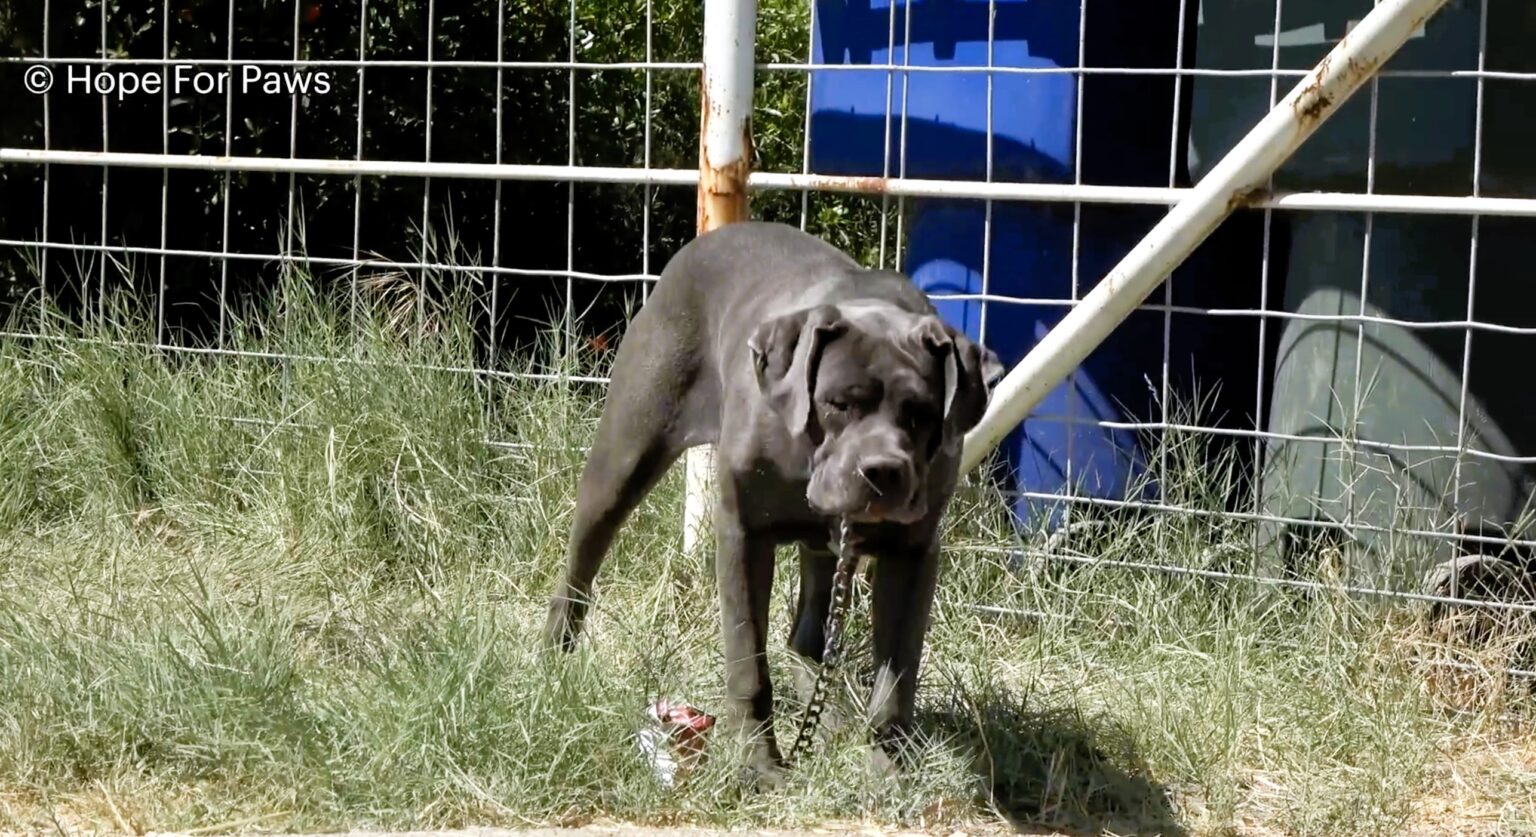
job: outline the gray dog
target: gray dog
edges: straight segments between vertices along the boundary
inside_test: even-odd
[[[942,323],[924,294],[899,272],[866,270],[834,247],[791,226],[743,221],[703,235],[683,247],[665,268],[647,304],[638,312],[617,352],[604,411],[579,486],[565,575],[549,606],[545,641],[569,651],[580,630],[594,578],[621,524],[683,451],[695,445],[717,444],[716,569],[726,663],[727,721],[745,738],[757,783],[771,788],[782,780],[783,761],[771,727],[773,695],[765,652],[769,600],[777,545],[799,542],[800,586],[790,647],[802,658],[820,664],[835,563],[831,550],[844,519],[850,523],[850,543],[873,559],[872,623],[875,676],[870,711],[876,763],[885,767],[912,725],[917,674],[938,572],[939,523],[957,482],[962,437],[983,415],[991,383],[1003,372],[995,354]]]

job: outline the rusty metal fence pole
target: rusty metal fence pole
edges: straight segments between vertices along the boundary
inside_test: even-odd
[[[697,231],[699,235],[748,217],[748,177],[751,165],[750,156],[749,121],[754,81],[756,0],[705,0],[698,196]],[[695,447],[685,453],[684,552],[693,553],[711,530],[714,460],[712,447]]]
[[[1382,0],[1197,184],[1000,382],[983,420],[968,434],[962,456],[961,472],[973,470],[1012,428],[1016,426],[1141,303],[1235,209],[1265,201],[1264,184],[1286,159],[1399,49],[1418,28],[1448,0]]]

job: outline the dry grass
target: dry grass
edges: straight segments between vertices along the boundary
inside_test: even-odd
[[[580,651],[550,662],[534,640],[560,560],[580,452],[596,417],[596,391],[447,372],[474,364],[463,298],[433,309],[434,329],[417,331],[398,291],[357,312],[311,294],[302,275],[285,285],[285,304],[232,327],[237,348],[313,357],[352,356],[363,364],[161,354],[142,347],[147,320],[127,307],[61,341],[0,342],[0,828],[30,831],[280,831],[613,823],[804,829],[835,823],[939,833],[1299,834],[1522,833],[1536,825],[1536,748],[1529,742],[1530,684],[1505,672],[1529,657],[1522,623],[1479,635],[1428,620],[1421,608],[1326,594],[1294,595],[1247,582],[1218,583],[1105,565],[1103,559],[1195,568],[1216,544],[1251,559],[1252,532],[1231,519],[1108,516],[1092,540],[1059,545],[1089,560],[1071,564],[1036,554],[1045,539],[1011,530],[997,497],[970,485],[951,516],[945,570],[920,700],[926,742],[915,774],[899,782],[869,777],[856,738],[830,740],[778,795],[750,796],[735,786],[730,742],[718,739],[702,772],[675,793],[656,786],[632,741],[644,701],[660,694],[718,707],[721,686],[712,576],[704,562],[677,554],[680,475],[671,474],[619,539]],[[1185,439],[1169,439],[1173,472],[1160,475],[1186,505],[1219,504],[1226,472]],[[787,684],[783,637],[792,584],[777,588],[771,664]],[[867,628],[857,602],[850,635],[859,649]],[[590,371],[591,358],[557,357],[565,370]]]

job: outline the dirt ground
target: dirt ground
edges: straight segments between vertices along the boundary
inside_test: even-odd
[[[750,829],[732,830],[689,827],[658,827],[617,824],[607,825],[593,825],[571,828],[484,829],[390,832],[353,831],[324,834],[294,834],[272,835],[267,837],[997,837],[1018,832],[1008,828],[928,831],[890,829],[864,826],[856,823],[838,823],[812,829],[791,830],[769,829]],[[198,835],[173,832],[151,832],[143,837],[198,837]],[[1043,835],[1055,832],[1037,832]]]

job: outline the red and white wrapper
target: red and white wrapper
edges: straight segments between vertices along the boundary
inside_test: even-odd
[[[641,729],[638,734],[640,750],[664,786],[671,788],[680,777],[695,767],[702,758],[707,734],[715,724],[714,717],[694,707],[659,698],[647,707],[647,715],[652,723]]]

